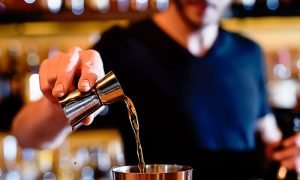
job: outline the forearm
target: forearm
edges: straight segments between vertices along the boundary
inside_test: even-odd
[[[257,126],[257,130],[261,136],[262,141],[265,143],[265,155],[267,160],[273,160],[273,155],[274,151],[278,146],[281,140],[282,136],[282,134],[277,124],[275,116],[272,114],[267,114],[267,115],[258,120]]]
[[[65,117],[62,109],[56,107],[52,104],[45,98],[35,102],[30,103],[23,108],[16,116],[13,121],[12,130],[12,134],[15,135],[18,140],[19,144],[23,147],[28,147],[40,149],[45,149],[54,148],[63,142],[63,141],[71,131],[71,129],[68,124],[66,117]]]

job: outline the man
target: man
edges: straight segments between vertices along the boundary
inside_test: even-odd
[[[45,97],[39,101],[28,105],[16,116],[12,130],[21,145],[39,148],[53,148],[60,144],[71,131],[62,110],[56,99],[63,96],[69,91],[75,77],[79,77],[78,86],[79,90],[84,92],[89,90],[107,72],[111,70],[116,74],[127,96],[131,98],[136,107],[140,124],[140,134],[146,163],[174,163],[194,166],[194,179],[200,179],[205,176],[211,179],[242,179],[259,177],[262,173],[260,168],[261,164],[257,157],[256,131],[261,134],[262,139],[270,150],[280,141],[281,136],[267,103],[267,95],[265,89],[264,63],[261,50],[257,44],[236,34],[225,31],[219,25],[222,14],[230,3],[230,0],[176,0],[170,4],[169,9],[164,12],[156,14],[150,18],[131,25],[126,29],[114,28],[103,34],[102,39],[94,46],[93,50],[82,50],[78,48],[73,48],[67,53],[58,53],[53,58],[44,60],[40,68],[40,84]],[[83,121],[87,126],[93,121],[92,127],[118,127],[124,139],[126,164],[137,164],[135,139],[127,117],[126,109],[123,102],[110,105],[108,114],[101,116],[97,116],[102,110],[96,112]],[[296,169],[296,156],[300,149],[294,145],[297,135],[283,142],[286,149],[274,154],[274,158],[290,169]],[[99,119],[92,121],[96,115]]]

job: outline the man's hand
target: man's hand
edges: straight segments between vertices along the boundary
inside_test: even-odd
[[[43,61],[40,67],[39,73],[40,75],[40,84],[41,90],[46,98],[54,105],[60,108],[58,102],[57,98],[61,97],[68,93],[68,92],[72,90],[75,78],[79,78],[78,84],[78,88],[81,92],[85,92],[90,90],[94,85],[97,81],[104,77],[105,75],[101,58],[98,52],[94,50],[82,50],[78,47],[74,47],[66,53],[59,52],[52,57]],[[91,123],[94,118],[101,110],[84,119],[83,124],[87,125]]]
[[[291,170],[296,170],[299,174],[300,172],[300,132],[299,132],[294,135],[286,139],[281,143],[282,149],[277,151],[273,154],[273,158],[276,160],[280,161],[281,165]]]

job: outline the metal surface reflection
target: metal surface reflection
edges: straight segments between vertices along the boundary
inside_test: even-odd
[[[192,171],[193,171],[192,167],[188,166],[172,164],[148,164],[150,165],[146,165],[146,172],[144,173],[140,173],[138,167],[136,166],[125,166],[114,168],[112,171],[113,180],[131,180],[135,179],[142,180],[192,180]]]

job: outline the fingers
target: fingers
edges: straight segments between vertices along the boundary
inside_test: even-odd
[[[287,159],[291,157],[295,157],[300,151],[300,150],[297,146],[293,146],[295,147],[286,148],[282,150],[275,152],[273,157],[275,158],[273,159],[280,160]]]
[[[104,75],[104,73],[102,61],[100,56],[99,53],[93,50],[89,50],[85,51],[81,51],[80,53],[81,67],[81,75],[78,84],[78,88],[79,90],[84,92],[90,90],[91,87],[94,86],[95,82],[101,79]]]
[[[71,52],[65,53],[58,53],[50,59],[47,59],[42,62],[39,73],[40,75],[40,85],[41,89],[44,94],[51,102],[55,102],[57,97],[61,97],[67,93],[72,83],[77,66],[78,68],[79,62],[79,48],[73,48]]]
[[[42,91],[47,98],[53,103],[58,103],[57,98],[62,97],[72,89],[73,83],[75,77],[79,77],[78,85],[78,89],[83,92],[89,91],[95,84],[99,80],[104,76],[103,64],[100,56],[98,52],[93,50],[82,50],[76,47],[71,49],[66,53],[62,53],[60,52],[51,58],[47,59],[43,61],[40,67],[40,86]],[[83,124],[87,125],[91,123],[94,118],[98,113],[94,113],[84,120]]]
[[[284,147],[294,146],[295,145],[300,146],[300,133],[298,133],[284,140],[282,144],[283,144]]]
[[[280,150],[274,153],[274,158],[277,160],[281,160],[286,159],[290,157],[295,156],[299,153],[300,153],[299,142],[299,134],[296,134],[286,139],[282,142],[283,148],[283,150]]]
[[[284,167],[285,167],[290,170],[295,169],[296,169],[296,164],[297,158],[293,157],[286,159],[282,161],[281,162],[280,164]]]
[[[53,103],[57,103],[57,102],[56,98],[52,96],[52,89],[48,80],[47,71],[48,73],[49,60],[47,59],[43,61],[40,66],[39,73],[40,88],[43,93],[45,97]]]
[[[300,151],[299,144],[300,146],[299,140],[300,134],[298,133],[288,138],[282,142],[283,148],[283,150],[279,150],[274,153],[273,156],[274,159],[280,161],[281,165],[291,170],[292,169],[298,171],[296,172],[300,172]]]
[[[52,91],[52,95],[56,97],[61,97],[65,95],[69,90],[72,84],[74,78],[75,72],[79,64],[79,49],[77,48],[78,49],[74,49],[73,52],[62,54],[59,55],[58,67],[57,77],[55,84]]]
[[[283,150],[278,151],[274,153],[274,159],[279,160],[280,160],[291,157],[292,156],[296,156],[299,152],[300,154],[300,147],[299,149],[300,143],[299,133],[297,134],[292,136],[286,139],[282,142],[283,148]]]
[[[281,166],[287,168],[289,170],[294,170],[298,173],[300,173],[300,157],[298,156],[290,158],[289,158],[282,161],[280,163]]]

